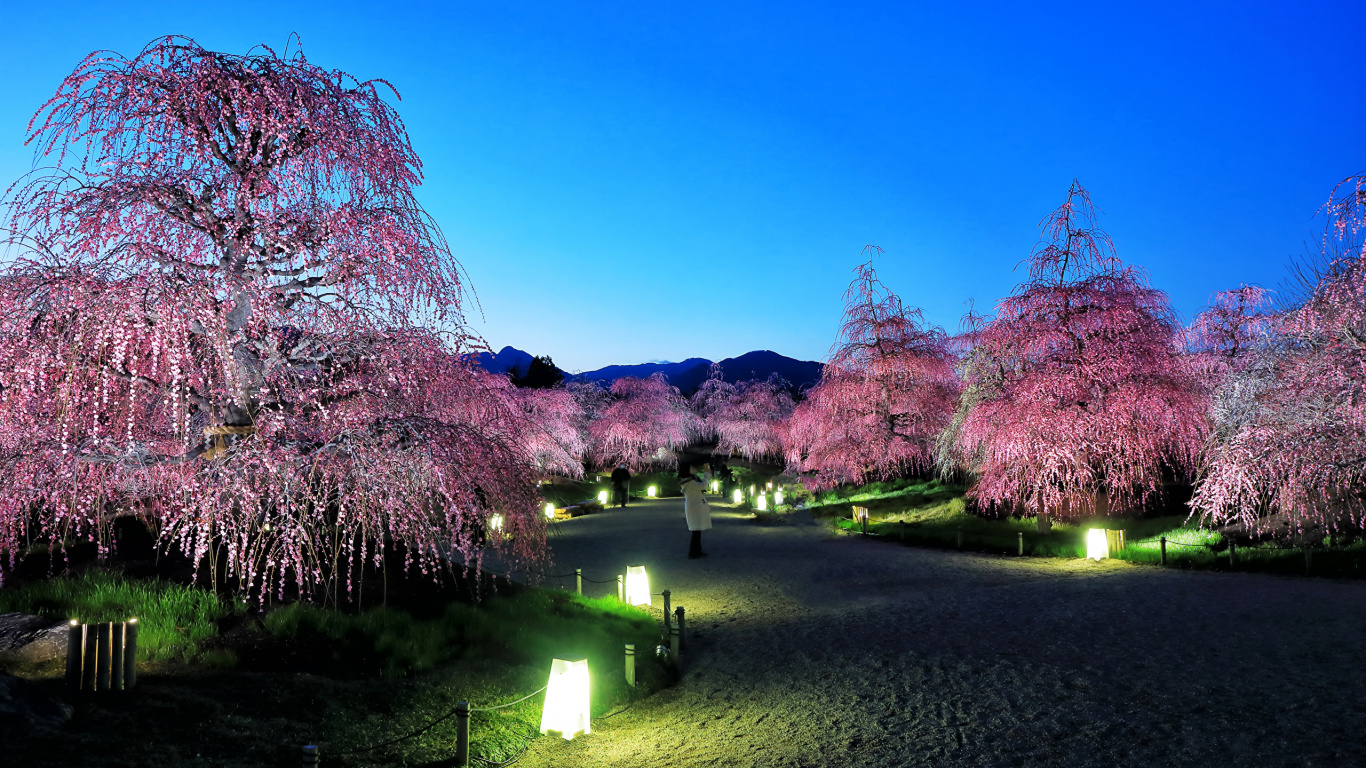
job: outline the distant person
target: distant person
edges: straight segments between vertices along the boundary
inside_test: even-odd
[[[631,475],[627,469],[625,464],[622,463],[611,473],[610,478],[613,485],[614,494],[614,498],[618,506],[623,508],[627,506],[628,498],[628,488]]]
[[[695,559],[707,556],[701,547],[701,531],[711,529],[710,507],[704,497],[705,483],[695,473],[698,468],[680,463],[679,474],[680,487],[684,496],[684,509],[686,522],[691,533],[691,538],[688,558]]]

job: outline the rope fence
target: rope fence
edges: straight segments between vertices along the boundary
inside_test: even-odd
[[[515,754],[501,761],[470,755],[470,719],[473,714],[498,711],[520,704],[547,691],[548,684],[520,698],[500,704],[474,708],[466,701],[457,702],[453,708],[413,731],[366,746],[330,753],[339,757],[367,754],[417,737],[456,717],[457,733],[454,758],[450,763],[456,766],[468,766],[471,760],[483,766],[501,767],[515,764],[526,754],[539,731],[534,731],[520,736]],[[651,597],[662,597],[664,601],[661,653],[666,649],[674,663],[678,663],[685,641],[685,608],[678,606],[670,613],[671,591],[666,589],[661,592],[650,593]],[[618,597],[623,598],[624,573],[613,580],[599,580],[583,577],[581,568],[567,574],[547,574],[525,569],[517,569],[504,573],[486,569],[485,573],[511,581],[513,574],[521,573],[540,579],[552,579],[576,577],[578,592],[582,596],[582,582],[618,585]],[[635,646],[628,643],[625,647],[625,672],[629,687],[635,685]],[[302,766],[317,766],[321,763],[318,745],[303,746]],[[599,720],[609,719],[631,709],[629,701],[623,708],[603,716]]]

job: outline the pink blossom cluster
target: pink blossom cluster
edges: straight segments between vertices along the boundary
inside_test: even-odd
[[[466,361],[479,342],[463,329],[460,272],[437,228],[413,196],[421,170],[397,114],[381,95],[382,81],[363,81],[312,66],[298,50],[283,56],[264,48],[242,57],[207,51],[187,39],[165,37],[130,59],[103,52],[86,58],[34,118],[30,140],[50,166],[34,172],[7,191],[5,224],[14,258],[0,277],[0,551],[12,558],[30,542],[100,536],[114,515],[135,514],[196,559],[222,560],[243,591],[345,584],[387,544],[401,544],[424,571],[455,553],[477,567],[487,515],[503,512],[514,558],[533,558],[542,550],[544,528],[532,486],[537,461],[561,461],[563,456],[538,443],[532,420],[564,404],[516,401]]]

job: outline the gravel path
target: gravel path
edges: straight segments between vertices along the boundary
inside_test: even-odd
[[[647,564],[655,591],[667,587],[687,610],[691,638],[680,683],[595,726],[593,735],[575,740],[539,739],[521,763],[535,765],[652,768],[695,766],[1366,766],[1366,583],[1172,570],[1108,561],[1009,558],[905,547],[831,532],[808,518],[788,525],[762,526],[716,508],[713,530],[704,535],[705,560],[689,561],[680,499],[665,499],[557,523],[551,539],[555,572],[581,567],[588,578],[611,579],[628,564]],[[610,585],[585,585],[589,595],[608,591]]]

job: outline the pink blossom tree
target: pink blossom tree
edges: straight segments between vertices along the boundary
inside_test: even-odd
[[[981,327],[964,362],[967,384],[952,435],[954,460],[977,478],[969,493],[984,507],[1040,516],[1040,526],[1046,528],[1048,514],[1075,518],[1096,511],[1100,498],[1117,510],[1142,502],[1163,489],[1164,472],[1193,472],[1206,436],[1206,396],[1178,355],[1175,343],[1180,330],[1164,294],[1148,286],[1141,272],[1118,262],[1107,234],[1094,227],[1095,211],[1085,190],[1074,181],[1064,204],[1044,220],[1042,241],[1029,258],[1029,279],[999,305],[997,315]]]
[[[727,382],[722,378],[719,365],[713,363],[711,374],[693,397],[694,408],[704,421],[707,434],[715,436],[718,440],[717,451],[727,455],[740,455],[749,461],[781,457],[784,428],[795,407],[792,396],[776,376],[764,381]]]
[[[524,449],[531,457],[537,471],[575,478],[582,477],[584,460],[589,448],[586,413],[573,393],[561,386],[549,388],[511,387],[505,392],[526,417],[527,424],[521,431]]]
[[[1237,379],[1238,390],[1216,404],[1213,441],[1191,505],[1194,512],[1213,524],[1235,524],[1252,531],[1287,533],[1362,524],[1366,519],[1366,407],[1366,241],[1366,176],[1355,176],[1337,185],[1328,203],[1329,225],[1320,262],[1308,275],[1306,300],[1278,317],[1279,339],[1255,351]]]
[[[791,469],[813,476],[808,484],[818,488],[846,482],[860,483],[933,467],[934,441],[952,416],[959,388],[945,331],[925,323],[919,309],[909,309],[877,279],[871,259],[882,250],[870,245],[863,252],[868,261],[855,269],[856,275],[845,295],[846,306],[840,335],[823,370],[821,380],[794,411],[787,431],[786,456]]]
[[[1229,375],[1240,373],[1253,353],[1268,343],[1276,331],[1276,319],[1269,311],[1269,293],[1261,287],[1244,285],[1239,288],[1214,294],[1208,307],[1201,311],[1186,332],[1186,347],[1198,376],[1212,390],[1217,389]]]
[[[347,585],[364,562],[379,562],[385,542],[399,543],[425,572],[452,551],[478,567],[482,524],[493,510],[505,513],[515,558],[537,558],[544,538],[524,436],[527,420],[464,361],[478,341],[464,331],[459,271],[436,226],[414,198],[421,167],[397,114],[381,94],[386,85],[315,67],[297,49],[282,56],[264,47],[244,56],[213,53],[184,38],[163,38],[130,59],[102,52],[83,60],[29,125],[39,157],[54,164],[10,187],[5,206],[11,261],[0,276],[0,550],[12,558],[27,541],[100,536],[112,515],[137,514],[197,561],[225,565],[241,590]]]
[[[592,440],[592,453],[601,467],[624,463],[633,471],[639,471],[657,464],[670,464],[675,460],[670,451],[688,445],[704,432],[704,423],[689,407],[677,388],[669,385],[663,375],[658,373],[648,378],[623,377],[615,381],[608,391],[611,399],[602,409],[598,418],[590,423],[589,430]]]

